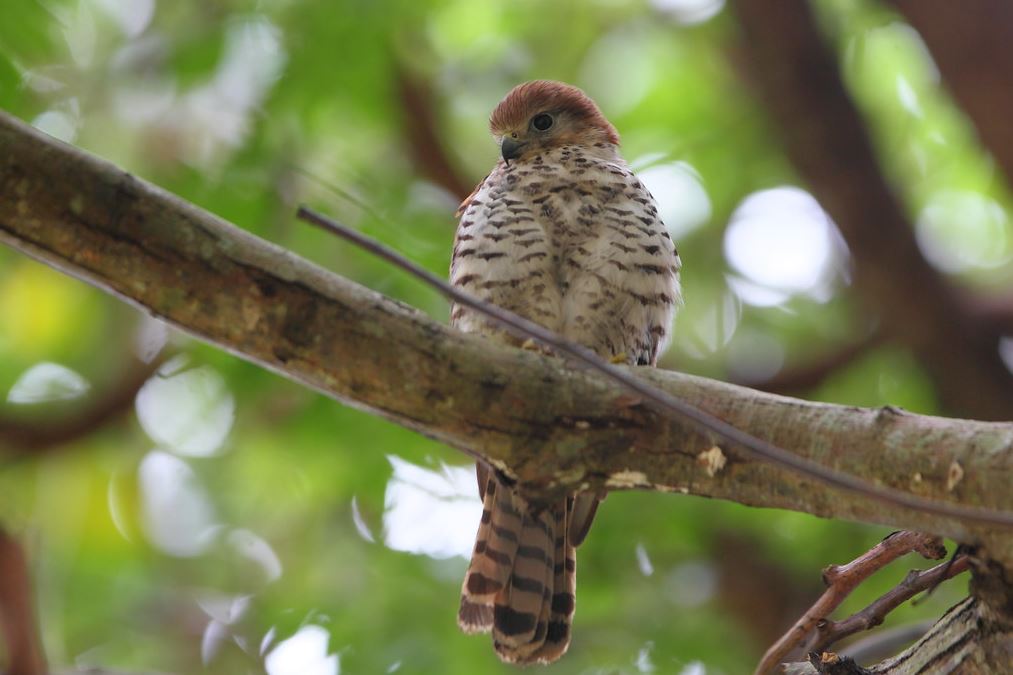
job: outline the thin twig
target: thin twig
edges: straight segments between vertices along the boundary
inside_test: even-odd
[[[536,340],[554,351],[603,374],[667,414],[682,418],[736,446],[749,458],[774,464],[834,487],[854,492],[879,501],[929,514],[1013,528],[1013,513],[938,502],[873,484],[793,454],[764,440],[757,438],[688,403],[643,381],[628,370],[606,361],[590,350],[509,311],[483,301],[455,287],[386,246],[304,206],[299,206],[298,217],[349,241],[416,277],[457,303],[486,315],[519,337]]]
[[[895,587],[859,611],[847,618],[840,621],[824,619],[818,622],[806,651],[822,652],[835,643],[856,633],[873,628],[881,624],[889,612],[921,592],[932,588],[941,582],[969,570],[970,558],[963,554],[953,560],[942,563],[928,570],[913,570]]]
[[[917,551],[927,558],[941,558],[946,554],[937,537],[918,532],[903,531],[892,534],[861,556],[849,563],[839,566],[830,566],[824,570],[823,577],[828,586],[827,590],[779,640],[769,648],[754,671],[754,675],[764,675],[774,668],[813,631],[815,627],[840,605],[857,586],[874,573],[899,557],[913,551]]]

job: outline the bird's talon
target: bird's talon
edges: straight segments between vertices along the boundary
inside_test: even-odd
[[[612,364],[624,365],[628,363],[628,358],[625,352],[624,352],[614,355],[609,359]]]

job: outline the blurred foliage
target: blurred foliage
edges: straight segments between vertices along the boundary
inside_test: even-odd
[[[682,252],[686,301],[665,366],[725,379],[769,376],[832,351],[874,329],[850,287],[848,252],[827,217],[779,187],[799,184],[750,92],[732,18],[719,0],[555,2],[224,0],[6,0],[0,10],[0,107],[330,269],[445,319],[447,304],[407,277],[293,220],[295,205],[305,201],[397,247],[435,272],[448,267],[456,199],[430,183],[410,158],[397,82],[406,74],[431,88],[444,151],[465,177],[477,182],[497,158],[484,122],[495,103],[514,83],[542,76],[584,86],[622,132],[626,157],[649,176]],[[109,297],[11,252],[0,249],[0,391],[65,392],[64,383],[27,377],[39,362],[61,363],[92,385],[76,399],[0,405],[0,414],[55,418],[85,397],[100,397],[141,347],[183,356],[161,371],[122,420],[37,459],[0,465],[0,519],[22,535],[33,556],[45,641],[52,661],[187,673],[503,673],[487,639],[460,635],[454,622],[464,557],[438,558],[385,546],[395,483],[390,454],[432,472],[410,508],[434,532],[473,524],[432,522],[439,502],[460,503],[462,455],[366,414],[340,406],[246,363],[159,328]],[[672,495],[625,493],[610,496],[580,554],[580,589],[573,647],[552,673],[742,673],[818,591],[820,568],[850,559],[876,542],[885,530]],[[908,208],[927,256],[961,286],[980,289],[1006,287],[1013,277],[1010,197],[965,120],[942,89],[935,68],[915,31],[872,1],[823,0],[816,7],[877,142],[885,168]],[[884,345],[844,366],[808,395],[824,400],[936,412],[935,396],[918,364],[898,345]],[[888,618],[888,626],[938,614],[963,593],[961,580]],[[859,590],[843,610],[855,610],[902,578],[895,568]],[[750,606],[749,582],[769,592]]]

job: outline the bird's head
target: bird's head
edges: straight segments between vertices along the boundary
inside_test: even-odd
[[[580,89],[560,82],[537,80],[519,85],[512,89],[495,109],[490,118],[490,130],[500,144],[502,157],[507,161],[521,159],[531,153],[565,145],[594,146],[598,144],[619,145],[619,134],[603,115],[595,103]]]

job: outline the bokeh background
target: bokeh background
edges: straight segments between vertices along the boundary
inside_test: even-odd
[[[719,0],[553,2],[445,0],[5,0],[0,8],[0,107],[300,255],[445,320],[447,303],[406,276],[295,220],[295,206],[306,202],[401,250],[437,274],[447,271],[457,203],[496,161],[497,148],[485,129],[489,112],[511,86],[534,77],[560,79],[579,85],[595,98],[623,136],[624,152],[655,196],[684,260],[685,304],[661,366],[820,400],[946,414],[924,366],[904,343],[891,339],[854,286],[852,253],[834,223],[796,173],[758,97],[734,14]],[[20,538],[29,556],[43,638],[51,663],[139,671],[328,675],[343,673],[505,673],[486,638],[462,636],[454,625],[459,588],[480,510],[471,469],[462,455],[376,418],[347,408],[182,335],[97,291],[6,249],[0,249],[0,525]],[[609,496],[579,557],[578,608],[572,650],[550,673],[748,673],[764,649],[819,594],[821,567],[853,558],[884,536],[888,530],[670,494],[620,493]],[[870,0],[818,0],[813,9],[877,149],[885,177],[901,200],[922,256],[956,288],[980,298],[1001,295],[1013,279],[1011,196],[967,120],[948,95],[920,35],[894,11]],[[937,616],[965,593],[966,581],[957,578],[917,607],[903,607],[887,619],[892,626]],[[876,577],[847,602],[842,613],[858,609],[902,578],[909,560]],[[1004,338],[996,349],[1013,366],[1013,341]]]

